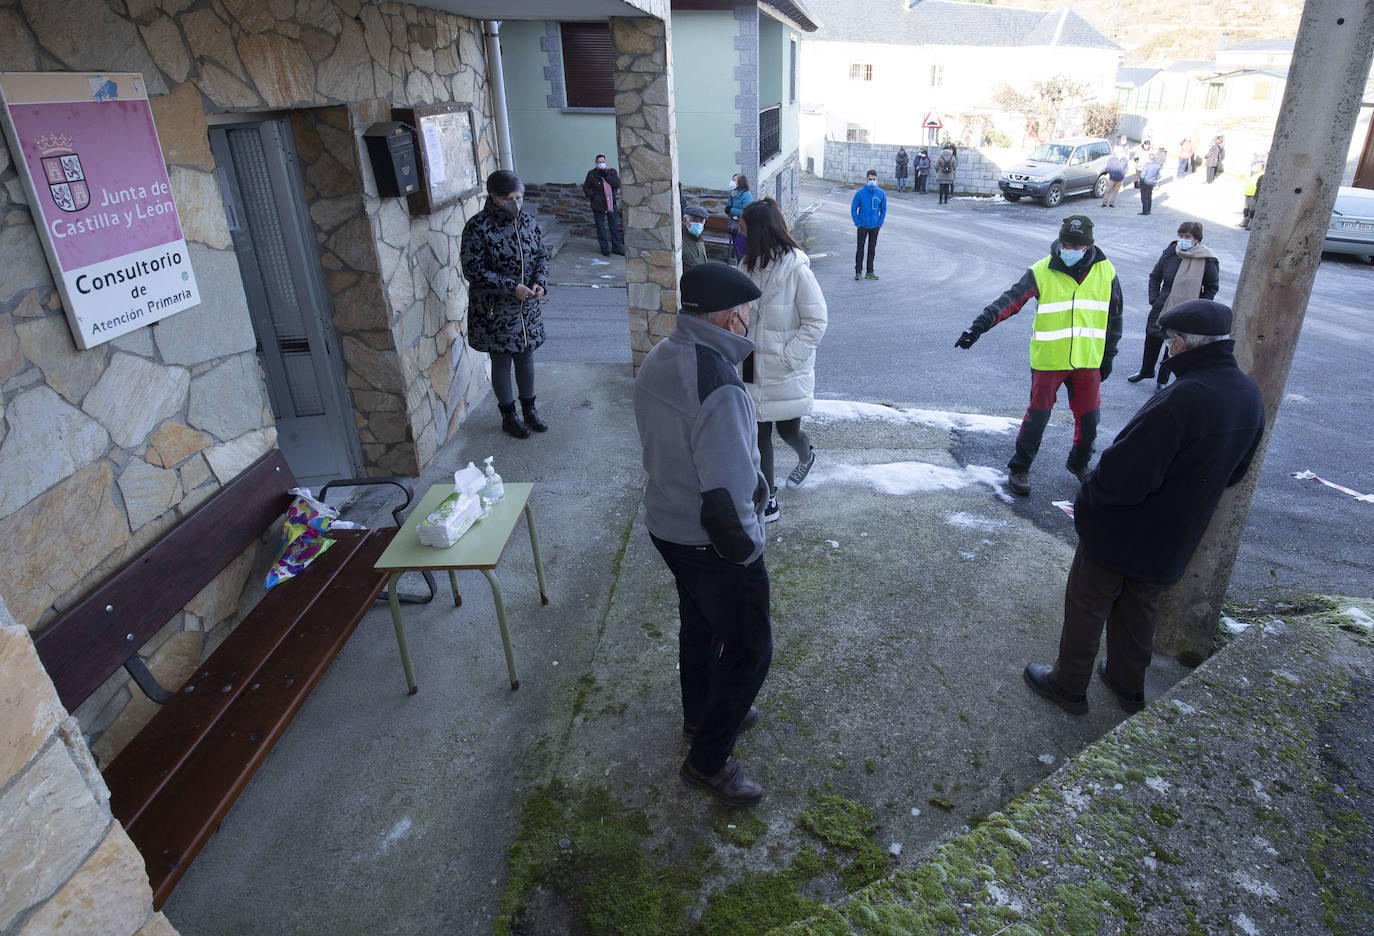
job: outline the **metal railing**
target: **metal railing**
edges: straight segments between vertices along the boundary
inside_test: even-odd
[[[759,161],[761,165],[780,152],[780,114],[781,104],[759,111]]]

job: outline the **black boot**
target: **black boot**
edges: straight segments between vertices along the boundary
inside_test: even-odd
[[[539,417],[535,404],[535,397],[528,398],[521,398],[521,403],[524,416],[524,421],[528,428],[536,432],[546,432],[549,426]]]
[[[513,402],[508,404],[497,404],[502,416],[502,430],[514,437],[522,439],[529,437],[529,430],[515,413],[515,406]]]

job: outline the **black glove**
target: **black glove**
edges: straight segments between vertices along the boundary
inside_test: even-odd
[[[975,326],[971,326],[970,328],[964,331],[956,342],[955,348],[967,349],[971,348],[981,335],[983,331]]]
[[[1099,370],[1101,382],[1106,382],[1110,375],[1112,370],[1112,365],[1109,363],[1104,361]]]

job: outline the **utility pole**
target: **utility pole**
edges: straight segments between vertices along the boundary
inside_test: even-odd
[[[1221,610],[1284,389],[1318,265],[1322,243],[1337,192],[1374,51],[1374,0],[1306,0],[1255,218],[1235,296],[1233,333],[1238,362],[1258,383],[1264,399],[1266,427],[1254,461],[1244,481],[1226,491],[1182,579],[1163,594],[1155,650],[1197,663],[1210,654]]]

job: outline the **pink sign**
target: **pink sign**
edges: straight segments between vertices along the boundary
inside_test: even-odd
[[[45,226],[64,269],[77,268],[183,238],[147,100],[122,101],[11,105],[10,112],[24,158],[34,178]]]
[[[19,172],[27,187],[30,209],[79,348],[89,348],[201,302],[142,77],[136,74],[63,73],[0,73],[0,113]]]

